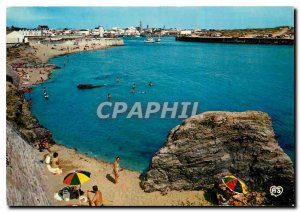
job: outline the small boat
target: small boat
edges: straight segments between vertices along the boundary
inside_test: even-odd
[[[157,43],[159,43],[161,41],[160,37],[154,41]]]
[[[148,38],[143,42],[148,43],[154,43],[155,42],[153,38]]]

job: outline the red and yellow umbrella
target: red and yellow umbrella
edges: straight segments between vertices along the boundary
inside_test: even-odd
[[[245,184],[241,179],[237,178],[234,176],[225,176],[222,180],[226,187],[227,187],[232,191],[237,193],[241,193],[246,194],[247,192],[247,188]]]
[[[71,185],[80,185],[88,181],[90,178],[91,173],[86,171],[80,170],[75,170],[75,171],[66,175],[63,181],[64,184]]]

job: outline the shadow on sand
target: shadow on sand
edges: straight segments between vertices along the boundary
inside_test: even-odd
[[[113,177],[109,174],[107,174],[106,177],[108,180],[115,184],[115,181]]]

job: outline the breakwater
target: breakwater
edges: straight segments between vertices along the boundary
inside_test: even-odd
[[[261,44],[280,45],[292,45],[294,44],[294,40],[293,39],[275,38],[233,38],[213,37],[195,37],[181,36],[176,36],[176,41],[196,42],[216,43],[228,43],[247,44]]]

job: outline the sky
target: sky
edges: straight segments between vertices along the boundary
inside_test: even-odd
[[[258,28],[282,26],[294,26],[294,7],[10,7],[7,8],[6,25],[20,27],[33,28],[39,25],[47,25],[51,28],[78,28],[82,29],[93,28],[100,25],[105,28],[120,27],[139,26],[140,19],[144,28],[148,27],[163,27],[170,28],[193,29],[197,28],[208,29],[231,29]]]

